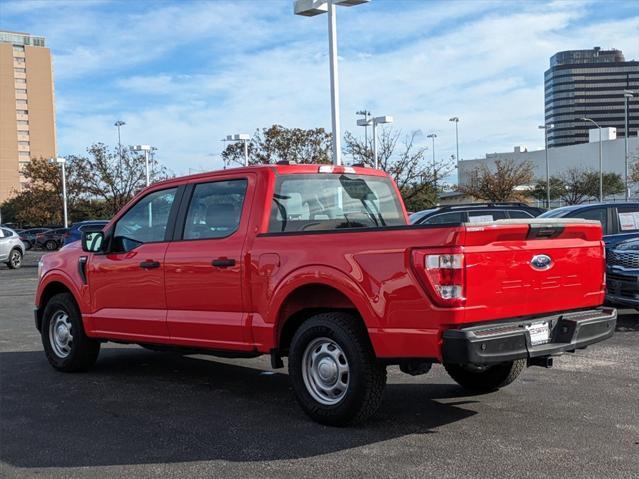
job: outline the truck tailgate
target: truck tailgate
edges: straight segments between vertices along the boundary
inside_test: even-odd
[[[486,223],[467,224],[463,245],[465,272],[465,313],[464,322],[471,322],[528,316],[597,306],[603,304],[605,292],[605,255],[600,224],[595,221],[560,219],[539,220],[509,220]]]

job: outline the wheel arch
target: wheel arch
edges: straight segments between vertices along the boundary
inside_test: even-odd
[[[310,277],[306,274],[299,275],[296,279],[286,281],[286,285],[277,292],[274,299],[278,297],[274,321],[275,345],[279,353],[286,355],[292,338],[295,332],[304,321],[317,314],[330,311],[340,311],[349,313],[360,322],[365,329],[375,321],[374,315],[370,309],[370,303],[364,294],[352,280],[342,273],[331,271],[331,275],[319,274],[316,270]]]
[[[81,312],[81,303],[78,297],[77,291],[64,280],[60,275],[54,278],[50,278],[38,288],[36,299],[36,325],[38,330],[41,330],[42,316],[46,305],[51,298],[57,294],[66,293],[70,294],[79,310]]]

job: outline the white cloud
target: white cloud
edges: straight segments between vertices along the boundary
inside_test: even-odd
[[[187,173],[189,168],[211,168],[221,166],[216,156],[225,146],[218,140],[228,133],[247,132],[276,123],[292,126],[330,128],[330,115],[325,17],[307,19],[292,16],[289,0],[269,2],[273,12],[264,15],[260,2],[226,2],[187,2],[179,4],[146,4],[147,8],[128,11],[122,4],[107,14],[96,8],[63,9],[69,21],[63,22],[49,9],[39,17],[50,45],[54,45],[56,76],[62,88],[57,89],[59,142],[62,154],[80,151],[93,141],[115,142],[115,118],[127,121],[122,133],[125,143],[151,143],[159,147],[158,158],[178,173]],[[437,132],[436,155],[447,159],[454,151],[454,128],[447,118],[459,116],[461,158],[481,157],[486,152],[510,150],[517,143],[539,148],[544,141],[536,126],[543,121],[543,73],[552,54],[561,50],[596,46],[621,48],[629,59],[639,57],[638,16],[590,23],[590,16],[603,5],[589,2],[417,2],[376,0],[367,6],[338,10],[343,129],[355,130],[355,111],[365,107],[377,114],[394,115],[398,129]],[[182,48],[185,57],[178,67],[169,63]],[[86,80],[99,88],[73,88]]]

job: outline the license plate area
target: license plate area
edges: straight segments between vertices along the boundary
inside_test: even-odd
[[[550,327],[548,322],[540,322],[524,326],[527,331],[528,331],[532,346],[548,343],[550,339]]]

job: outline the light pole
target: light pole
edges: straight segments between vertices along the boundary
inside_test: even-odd
[[[232,142],[243,142],[244,152],[244,166],[249,166],[248,155],[248,142],[250,139],[250,134],[235,134],[233,135],[228,135],[221,141]]]
[[[368,2],[371,0],[295,0],[294,5],[294,14],[304,16],[314,16],[328,12],[329,59],[330,68],[331,92],[332,134],[332,143],[333,163],[337,165],[342,165],[341,154],[341,137],[339,113],[339,86],[338,69],[336,13],[335,6],[346,6],[348,7]]]
[[[365,146],[368,151],[368,128],[371,124],[371,112],[367,110],[361,110],[356,112],[357,115],[363,115],[365,119],[361,120],[358,120],[357,123],[358,126],[364,126],[365,130]]]
[[[546,181],[546,207],[550,209],[550,192],[549,169],[549,161],[548,138],[548,130],[555,126],[552,124],[548,124],[544,125],[541,125],[537,127],[544,130],[545,150],[545,159]]]
[[[384,115],[386,116],[381,116],[372,118],[369,122],[372,123],[373,145],[373,160],[374,168],[378,169],[379,165],[377,151],[377,136],[376,129],[378,124],[388,124],[393,123],[394,120],[392,116]],[[358,120],[358,126],[367,126],[364,124],[365,120]]]
[[[436,182],[437,180],[436,175],[435,154],[435,139],[438,136],[434,133],[430,133],[432,134],[427,135],[427,138],[431,138],[432,140],[432,147],[433,179],[433,183],[435,190],[436,192],[437,190],[437,186]]]
[[[122,153],[121,140],[121,136],[120,127],[126,125],[125,121],[117,120],[114,124],[114,126],[116,126],[118,134],[118,149],[120,161],[120,164],[122,161]]]
[[[600,178],[599,185],[599,198],[600,202],[603,202],[603,173],[602,150],[602,129],[600,125],[592,119],[583,117],[578,119],[582,121],[587,121],[592,123],[598,128],[599,132],[599,174]]]
[[[65,169],[66,159],[63,157],[57,157],[55,158],[50,158],[49,162],[56,165],[61,166],[62,180],[63,205],[64,228],[68,228],[67,205],[66,178],[66,173]]]
[[[455,123],[455,128],[456,148],[456,158],[457,164],[460,160],[459,155],[459,145],[458,128],[459,118],[457,117],[453,117],[448,120]]]
[[[146,182],[147,188],[150,184],[150,180],[149,159],[149,155],[153,148],[152,146],[148,145],[137,145],[133,147],[132,146],[132,150],[136,152],[144,152],[145,160]]]
[[[630,90],[624,90],[625,108],[625,131],[624,135],[625,157],[625,201],[629,201],[628,173],[629,165],[629,151],[628,147],[629,127],[629,101],[634,95],[634,91]]]

